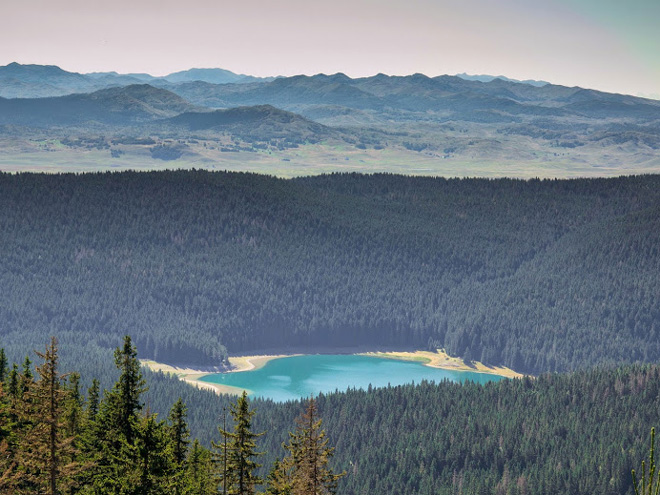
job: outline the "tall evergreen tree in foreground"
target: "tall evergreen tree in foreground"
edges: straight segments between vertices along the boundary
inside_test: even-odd
[[[651,438],[648,469],[648,478],[647,475],[647,470],[646,461],[642,460],[642,473],[640,481],[637,479],[636,472],[633,468],[632,472],[633,486],[636,495],[657,495],[660,491],[660,472],[657,473],[655,459],[655,428],[651,428]]]
[[[87,416],[90,421],[94,421],[99,411],[100,399],[100,386],[98,378],[93,378],[91,387],[88,390]]]
[[[292,495],[292,489],[291,470],[288,466],[289,463],[276,459],[266,479],[266,495]]]
[[[184,491],[184,495],[216,495],[218,492],[214,472],[213,460],[210,451],[201,446],[198,440],[195,439],[189,454],[186,469]]]
[[[91,442],[88,448],[90,455],[96,455],[99,459],[97,470],[93,477],[95,489],[98,493],[111,494],[125,494],[134,493],[142,478],[135,461],[140,453],[136,440],[140,439],[140,433],[150,433],[149,429],[141,430],[141,418],[139,413],[143,406],[140,396],[146,391],[145,382],[142,376],[136,350],[132,343],[130,336],[126,336],[122,347],[115,350],[115,363],[121,374],[110,392],[106,392],[93,421],[93,432],[90,438]],[[92,394],[96,394],[97,390],[90,390],[90,397],[93,401]]]
[[[51,343],[43,353],[36,353],[45,362],[36,368],[38,378],[36,382],[23,375],[24,399],[18,409],[18,418],[28,426],[20,431],[17,443],[17,469],[14,475],[16,493],[40,493],[55,495],[70,489],[76,485],[75,477],[84,466],[77,460],[78,452],[74,444],[75,433],[68,429],[66,418],[71,392],[62,385],[63,376],[58,373],[58,351],[56,338],[52,338]]]
[[[114,355],[115,363],[121,374],[109,397],[111,402],[115,425],[123,434],[127,441],[131,443],[134,438],[138,412],[142,409],[141,394],[146,391],[146,383],[142,375],[136,349],[133,345],[130,336],[125,336],[122,349],[117,348]]]
[[[181,495],[183,488],[184,477],[185,471],[185,463],[187,459],[189,440],[190,434],[186,420],[187,408],[180,397],[169,412],[169,424],[168,431],[172,445],[172,453],[175,473],[174,488],[175,495]]]
[[[0,494],[5,495],[210,495],[217,494],[217,484],[214,479],[211,453],[197,442],[189,454],[189,430],[186,418],[186,406],[180,398],[171,409],[168,422],[158,419],[156,414],[141,412],[143,405],[141,394],[146,390],[135,348],[127,336],[122,347],[115,351],[115,361],[121,375],[111,390],[105,391],[101,400],[98,380],[93,380],[86,402],[80,394],[80,376],[76,373],[60,375],[57,341],[54,337],[44,352],[35,353],[44,361],[33,374],[30,360],[26,359],[21,374],[15,364],[0,387]],[[234,450],[249,454],[251,434],[249,420],[253,412],[237,404],[235,444],[244,448]],[[256,464],[235,462],[230,459],[230,466],[237,466],[237,479],[242,479],[238,470],[241,466],[248,471],[242,478],[244,486],[253,488],[256,478],[250,476]]]
[[[318,495],[335,494],[338,480],[347,473],[334,474],[328,466],[329,459],[333,454],[334,448],[328,446],[328,441],[325,431],[321,428],[322,420],[319,416],[315,399],[309,398],[305,412],[296,421],[296,428],[294,433],[290,433],[290,441],[285,447],[289,454],[284,460],[284,472],[290,469],[290,478],[291,494],[296,495]],[[279,493],[286,493],[286,485],[282,485],[282,469],[275,465],[275,469],[271,473],[271,479],[280,484],[283,488]]]
[[[132,459],[137,465],[137,471],[139,475],[134,486],[130,488],[128,492],[137,495],[143,494],[158,495],[170,495],[177,492],[176,487],[175,463],[172,454],[171,438],[165,422],[157,420],[156,414],[148,414],[140,419],[135,444],[135,450],[136,456]]]
[[[218,428],[224,442],[219,443],[213,442],[216,462],[219,466],[220,480],[220,486],[230,495],[253,495],[255,491],[255,486],[263,482],[255,473],[256,469],[262,466],[253,459],[264,453],[256,451],[256,439],[265,433],[252,433],[252,418],[255,414],[255,410],[250,410],[245,390],[235,404],[231,404],[230,413],[234,422],[234,429],[232,433],[222,428]]]

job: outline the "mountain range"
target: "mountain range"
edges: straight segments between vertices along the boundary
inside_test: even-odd
[[[158,78],[145,74],[92,73],[79,75],[53,66],[12,64],[0,68],[0,135],[25,135],[27,129],[54,140],[60,137],[119,134],[152,139],[190,139],[188,157],[203,156],[211,162],[221,160],[212,150],[251,150],[280,151],[294,145],[321,143],[332,146],[309,159],[344,160],[345,149],[362,150],[368,154],[361,159],[378,159],[372,152],[385,149],[394,151],[397,162],[429,164],[434,171],[448,160],[458,160],[462,163],[542,163],[550,169],[572,167],[596,174],[606,170],[633,170],[644,172],[660,170],[660,101],[534,81],[528,83],[487,76],[390,76],[383,74],[355,79],[343,74],[262,78],[240,75],[221,69],[193,69]],[[126,164],[133,155],[131,149],[123,149]]]
[[[34,98],[66,95],[81,92],[90,92],[109,87],[146,83],[157,85],[161,84],[200,81],[216,84],[263,82],[272,80],[275,78],[262,78],[234,73],[230,71],[218,68],[204,69],[193,69],[177,72],[161,77],[157,77],[144,73],[122,74],[115,72],[102,72],[83,74],[66,71],[56,66],[11,63],[5,66],[0,67],[0,96],[7,98]]]
[[[533,85],[541,87],[545,85],[550,84],[546,81],[534,80],[533,79],[521,80],[509,78],[503,75],[495,76],[480,74],[482,75],[472,75],[465,73],[456,74],[457,77],[468,80],[472,80],[484,82],[489,82],[496,79],[500,79],[505,81],[514,82]]]

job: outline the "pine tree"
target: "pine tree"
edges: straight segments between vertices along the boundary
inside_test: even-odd
[[[213,475],[214,468],[211,453],[200,445],[199,441],[195,438],[189,455],[186,470],[186,474],[183,495],[217,495],[217,484]]]
[[[648,469],[648,476],[647,478],[646,463],[643,459],[642,464],[642,475],[641,480],[637,481],[636,472],[633,468],[632,472],[632,478],[635,495],[657,495],[660,491],[660,472],[656,472],[655,455],[654,449],[655,445],[655,428],[651,428],[651,436],[650,451]]]
[[[292,491],[292,482],[290,470],[287,466],[287,463],[276,460],[275,461],[266,479],[266,495],[291,495]]]
[[[10,422],[10,402],[3,388],[0,385],[0,441],[4,440],[10,435],[12,430],[12,426]]]
[[[6,386],[7,393],[6,400],[7,404],[6,408],[7,424],[10,427],[15,435],[21,427],[16,424],[18,421],[18,410],[21,399],[19,395],[19,376],[17,364],[14,363],[8,375]]]
[[[173,453],[176,463],[181,464],[184,462],[187,454],[190,434],[186,420],[187,408],[180,397],[171,409],[169,416],[170,428],[173,444]]]
[[[18,368],[15,362],[9,373],[7,381],[7,389],[8,393],[12,399],[18,398],[19,392],[19,377]]]
[[[11,421],[10,407],[10,403],[1,386],[0,387],[0,493],[10,493],[13,485],[13,479],[12,474],[16,464],[15,457],[10,448],[9,440],[13,432],[14,425]]]
[[[170,424],[168,429],[172,446],[172,451],[175,474],[175,494],[182,494],[185,471],[185,463],[188,452],[188,447],[190,434],[186,420],[187,408],[180,397],[170,410],[169,418]]]
[[[67,431],[64,415],[64,408],[69,396],[69,391],[62,386],[63,375],[59,374],[57,341],[54,337],[44,353],[37,352],[38,356],[44,360],[43,364],[37,367],[38,381],[31,383],[24,381],[25,391],[25,398],[19,411],[19,417],[30,424],[18,442],[19,452],[19,491],[44,493],[50,495],[61,493],[75,485],[74,479],[83,466],[75,460],[77,452],[73,444],[74,436]]]
[[[19,395],[22,395],[26,392],[34,378],[31,368],[32,363],[28,356],[26,356],[23,365],[23,370],[20,375],[19,382]]]
[[[99,411],[100,393],[100,385],[98,379],[94,378],[91,386],[88,390],[87,411],[87,416],[90,421],[95,421],[97,415]]]
[[[5,352],[4,348],[0,348],[0,384],[1,386],[4,382],[6,378],[8,369],[8,363]]]
[[[229,440],[225,453],[225,444],[211,442],[216,452],[215,458],[220,470],[220,478],[223,490],[226,486],[226,493],[230,495],[251,495],[255,493],[255,486],[263,481],[253,472],[262,465],[256,463],[253,459],[264,453],[256,451],[256,439],[265,433],[252,433],[252,418],[255,414],[255,410],[250,410],[245,390],[235,404],[231,404],[230,413],[234,422],[234,431],[230,432],[222,428],[218,429],[225,442]]]
[[[95,489],[98,493],[109,494],[129,494],[140,482],[140,474],[134,460],[138,456],[136,442],[141,424],[139,412],[143,406],[140,396],[146,389],[136,351],[129,336],[125,336],[123,347],[115,350],[115,363],[120,372],[120,376],[111,391],[107,392],[99,405],[99,409],[91,426],[93,430],[89,436],[86,449],[98,459],[96,472],[91,475]]]
[[[158,495],[170,495],[173,491],[173,479],[174,469],[171,438],[163,421],[158,421],[156,414],[147,414],[140,422],[137,432],[135,447],[136,456],[134,460],[137,464],[138,480],[133,489],[127,493]]]
[[[68,435],[72,436],[79,432],[82,413],[82,400],[80,392],[80,374],[76,372],[69,374],[68,399],[66,405],[66,409],[65,416]]]
[[[137,358],[137,351],[132,344],[130,336],[125,336],[122,349],[117,348],[114,353],[115,363],[120,372],[120,376],[110,395],[114,414],[115,425],[129,443],[133,441],[135,434],[135,425],[138,413],[142,408],[142,403],[139,396],[147,390],[145,386],[146,383],[142,376],[139,362]]]
[[[327,466],[329,459],[333,454],[334,448],[328,447],[328,440],[325,433],[321,428],[322,421],[318,416],[316,401],[310,397],[306,410],[296,421],[296,429],[294,433],[290,433],[290,442],[284,447],[289,451],[289,455],[284,461],[291,470],[292,495],[316,495],[335,494],[338,480],[346,474],[344,473],[336,474]]]

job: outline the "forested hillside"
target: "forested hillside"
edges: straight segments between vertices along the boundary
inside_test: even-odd
[[[119,376],[113,387],[102,391],[96,378],[85,394],[78,373],[61,374],[57,341],[54,337],[44,352],[36,351],[39,361],[36,367],[27,358],[20,369],[15,363],[9,368],[4,349],[0,348],[0,493],[11,495],[29,494],[180,495],[215,495],[221,485],[223,494],[254,495],[256,485],[265,484],[270,494],[311,495],[317,493],[333,493],[337,482],[345,473],[334,474],[328,464],[333,449],[326,444],[315,401],[311,398],[296,422],[283,456],[279,455],[268,478],[258,476],[257,469],[264,465],[256,461],[265,453],[257,450],[256,440],[265,433],[252,431],[253,411],[245,393],[223,413],[223,426],[216,431],[223,441],[211,442],[211,450],[201,445],[197,439],[191,442],[185,403],[178,397],[163,420],[144,403],[144,393],[147,389],[131,338],[126,335],[122,346],[114,351],[114,360]]]
[[[572,375],[543,375],[537,379],[507,380],[485,385],[427,384],[335,394],[319,398],[319,409],[329,436],[336,447],[336,464],[350,473],[341,483],[341,493],[478,494],[632,494],[630,470],[640,468],[639,464],[647,452],[650,427],[658,422],[660,370],[653,366],[582,372]],[[302,406],[289,405],[289,416]]]
[[[336,472],[346,470],[348,475],[340,481],[338,494],[351,495],[377,493],[442,494],[586,495],[596,493],[607,495],[633,494],[630,469],[640,470],[640,462],[648,453],[648,436],[651,426],[657,426],[660,407],[660,368],[653,365],[583,371],[568,375],[549,374],[533,379],[515,379],[481,385],[444,382],[439,384],[425,383],[383,389],[353,390],[318,397],[317,403],[330,443],[337,448],[332,463]],[[262,460],[267,467],[282,453],[281,444],[287,440],[291,422],[304,406],[299,402],[280,404],[255,399],[252,403],[257,412],[254,423],[255,431],[268,431],[258,444],[268,453]],[[219,401],[209,392],[192,390],[188,399],[191,428],[201,438],[218,438],[215,428],[220,420],[225,399]],[[151,381],[162,392],[169,386],[161,376]]]
[[[347,472],[339,481],[338,493],[349,495],[380,493],[433,494],[581,495],[594,494],[614,495],[633,494],[630,472],[647,455],[649,427],[657,425],[660,406],[660,368],[654,364],[608,369],[602,368],[565,375],[545,374],[535,379],[514,379],[480,385],[444,382],[335,393],[317,397],[315,417],[324,419],[321,426],[336,453],[327,466],[336,473]],[[158,375],[149,375],[146,395],[130,340],[114,352],[120,374],[116,383],[103,394],[93,385],[89,391],[75,376],[51,381],[52,369],[48,367],[50,347],[33,365],[10,367],[0,358],[0,453],[0,487],[33,487],[33,493],[47,481],[47,425],[56,424],[59,457],[70,462],[59,466],[58,486],[76,488],[70,493],[214,493],[209,455],[204,447],[216,442],[216,460],[223,450],[223,407],[235,399],[196,389]],[[288,455],[283,443],[293,444],[288,433],[306,406],[299,401],[280,404],[256,399],[241,406],[240,398],[237,405],[255,413],[249,417],[248,429],[255,434],[253,452],[266,452],[251,459],[264,466],[253,473],[265,477],[276,461]],[[186,405],[172,396],[176,387],[187,387]],[[60,398],[50,410],[48,398],[55,393]],[[232,429],[234,415],[228,415],[226,429]],[[51,424],[47,416],[53,411],[58,420]],[[192,443],[192,437],[199,437],[201,445]],[[216,485],[221,482],[216,464]]]
[[[0,335],[9,355],[17,360],[55,334],[64,348],[98,350],[115,347],[126,332],[133,335],[142,357],[200,365],[220,363],[229,352],[357,346],[444,347],[452,354],[531,373],[574,369],[605,362],[652,361],[660,359],[660,277],[660,176],[558,181],[415,178],[389,175],[334,175],[285,180],[262,175],[181,171],[174,172],[67,175],[0,174]]]

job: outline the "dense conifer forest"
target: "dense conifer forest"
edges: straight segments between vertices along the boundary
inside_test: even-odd
[[[639,461],[647,456],[650,425],[657,424],[660,407],[660,366],[638,365],[500,381],[484,385],[443,382],[341,392],[320,396],[314,401],[274,402],[221,397],[151,373],[145,382],[129,338],[113,353],[118,379],[104,392],[95,379],[88,388],[78,374],[60,375],[55,342],[33,357],[35,362],[11,365],[0,351],[0,493],[49,493],[52,485],[58,493],[145,494],[172,493],[200,494],[221,493],[226,478],[229,493],[309,494],[326,492],[309,487],[314,483],[345,495],[381,493],[437,494],[633,494],[631,468],[641,473]],[[188,402],[171,398],[177,386],[186,387]],[[319,473],[315,483],[305,473]]]
[[[221,481],[269,493],[306,493],[306,477],[292,478],[296,447],[318,417],[332,447],[317,459],[329,470],[323,482],[345,495],[380,493],[441,494],[633,494],[630,472],[646,454],[649,428],[658,424],[660,368],[650,363],[660,360],[660,278],[660,176],[567,180],[443,179],[377,175],[337,174],[289,180],[254,174],[175,171],[154,173],[48,174],[0,174],[0,376],[0,493],[217,493]],[[195,389],[175,379],[139,368],[130,333],[141,357],[197,365],[220,365],[229,353],[351,347],[446,348],[450,354],[534,373],[580,370],[571,374],[551,374],[487,384],[422,383],[382,389],[336,391],[311,403],[237,399]],[[226,439],[235,452],[265,452],[253,459],[251,474],[219,471],[219,453]],[[252,435],[239,448],[233,426],[247,423]],[[53,334],[61,342],[37,353]],[[47,464],[55,447],[63,464]]]
[[[252,428],[254,412],[245,393],[229,406],[230,423],[224,410],[222,429],[217,429],[223,441],[211,442],[211,450],[202,446],[197,439],[191,442],[186,406],[180,397],[172,406],[164,421],[144,404],[143,395],[147,388],[132,341],[127,335],[121,348],[115,349],[114,360],[120,375],[112,388],[101,392],[98,380],[94,379],[86,394],[81,390],[80,375],[76,372],[67,375],[60,372],[59,353],[56,339],[42,352],[35,352],[42,362],[33,368],[28,357],[20,369],[15,364],[9,368],[4,349],[0,349],[0,493],[11,495],[29,494],[180,495],[211,495],[219,493],[237,495],[254,495],[257,485],[264,485],[272,495],[297,495],[334,494],[339,479],[346,473],[337,474],[327,465],[334,449],[328,445],[315,402],[311,397],[283,449],[288,453],[274,462],[267,478],[260,477],[256,470],[264,465],[256,462],[265,452],[257,450],[256,440],[266,432],[256,433]]]
[[[229,352],[357,346],[446,349],[451,354],[532,373],[572,370],[604,363],[660,360],[660,277],[660,176],[641,176],[610,179],[544,180],[418,178],[389,175],[337,174],[289,180],[254,174],[173,171],[148,173],[46,174],[0,174],[0,334],[9,357],[16,361],[54,334],[61,340],[63,363],[83,362],[79,357],[106,354],[130,332],[142,357],[200,365],[219,364]],[[98,359],[97,368],[111,368],[111,361]],[[106,376],[107,372],[90,369],[89,374]]]

